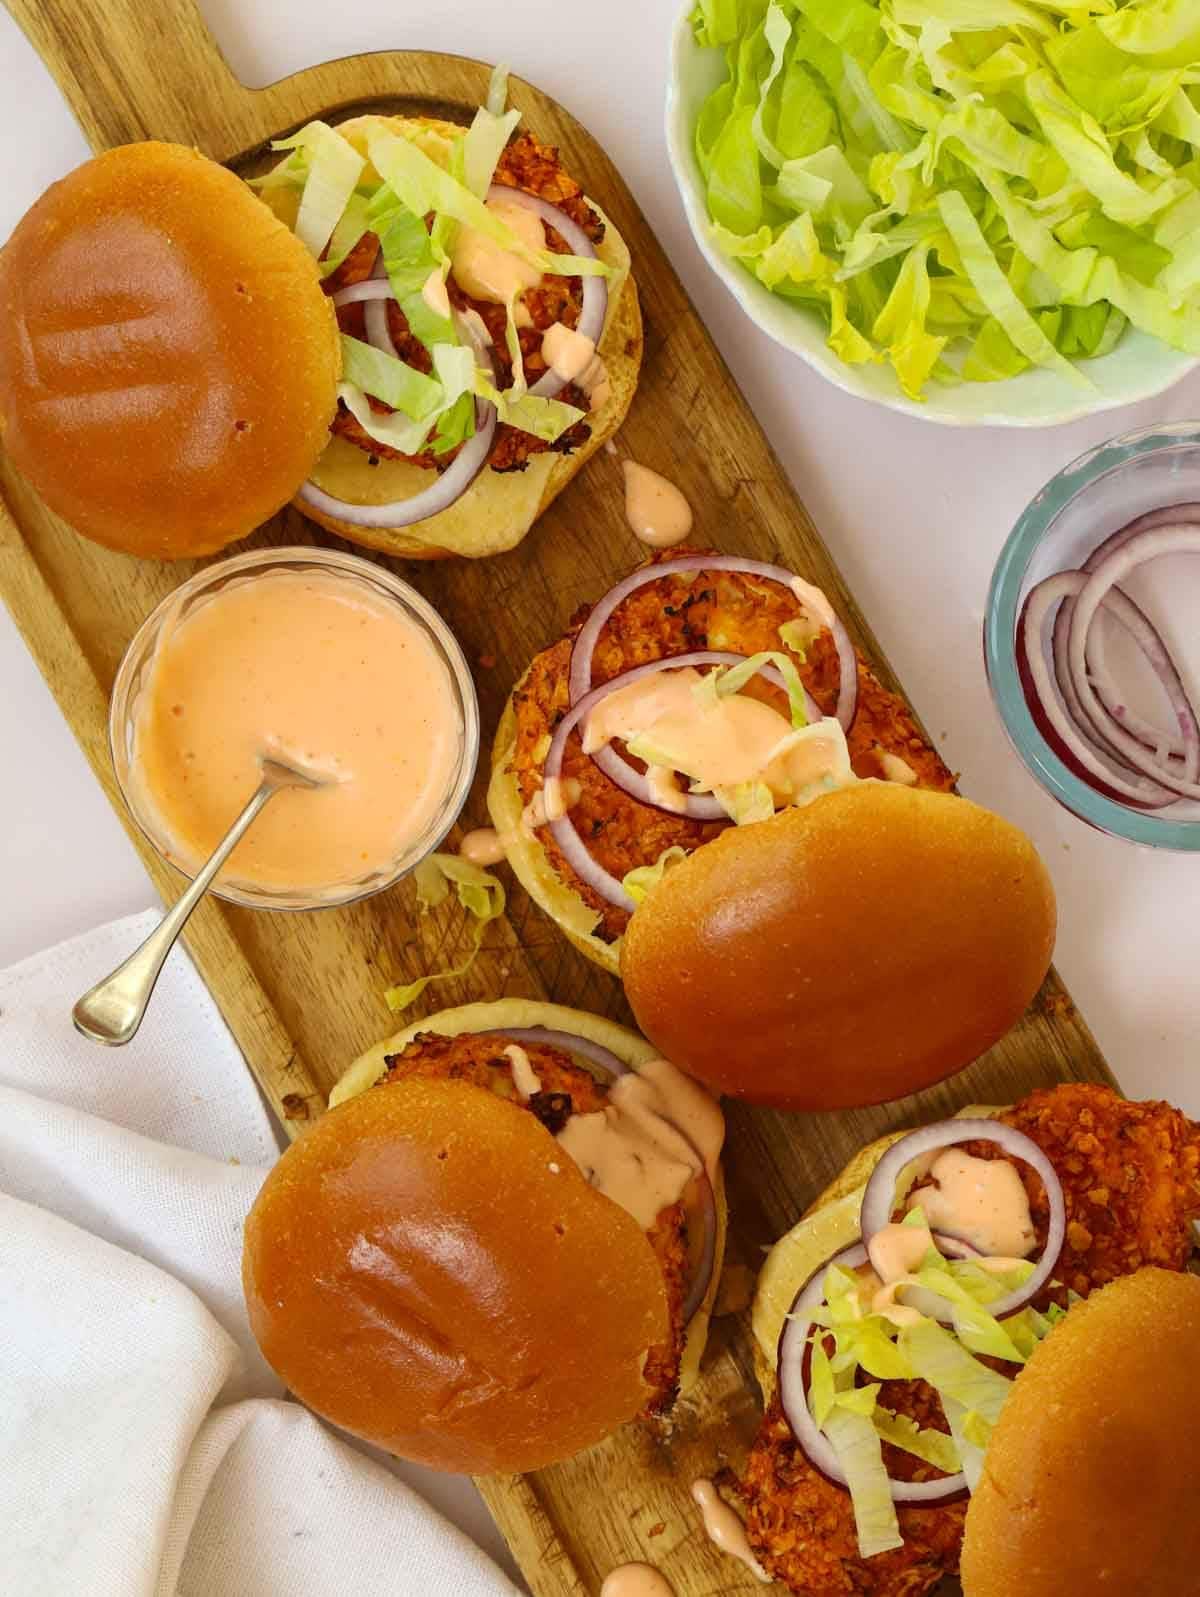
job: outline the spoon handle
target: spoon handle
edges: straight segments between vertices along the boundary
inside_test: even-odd
[[[79,999],[71,1013],[77,1030],[92,1041],[116,1047],[128,1043],[138,1030],[167,955],[221,867],[267,802],[280,788],[269,778],[264,780],[208,861],[191,882],[188,888],[139,948],[108,976]]]

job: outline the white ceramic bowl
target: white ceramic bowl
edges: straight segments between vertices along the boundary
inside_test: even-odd
[[[1037,427],[1059,424],[1156,396],[1200,365],[1200,359],[1176,351],[1147,335],[1129,328],[1113,352],[1083,366],[1095,387],[1090,391],[1077,387],[1055,373],[1037,368],[998,383],[964,383],[954,388],[931,383],[923,404],[904,397],[889,366],[879,364],[857,366],[844,363],[827,347],[825,327],[817,312],[770,293],[747,269],[723,255],[711,240],[703,184],[693,149],[693,132],[699,108],[724,75],[723,51],[698,47],[689,20],[694,0],[686,0],[672,37],[666,108],[666,134],[669,157],[695,239],[712,268],[750,318],[779,344],[790,350],[844,391],[903,412],[947,425]]]

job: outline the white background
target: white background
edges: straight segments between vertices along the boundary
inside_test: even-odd
[[[1057,963],[1129,1094],[1169,1097],[1200,1117],[1200,1087],[1193,1069],[1200,1021],[1195,929],[1200,905],[1200,858],[1146,852],[1089,831],[1043,795],[1010,751],[989,700],[981,659],[981,613],[992,565],[1017,514],[1051,474],[1088,446],[1141,424],[1200,415],[1200,377],[1191,378],[1161,400],[1046,433],[956,432],[873,408],[830,387],[750,326],[705,266],[691,240],[667,163],[662,132],[668,36],[675,8],[668,0],[507,0],[208,0],[202,7],[233,69],[254,86],[328,58],[375,48],[422,47],[503,60],[568,105],[609,149],[667,249],[910,693],[968,792],[1026,827],[1043,850],[1057,885],[1061,915]],[[0,614],[0,964],[153,899],[148,881],[5,612]],[[52,82],[6,13],[0,8],[0,238],[47,183],[84,158],[86,149]]]

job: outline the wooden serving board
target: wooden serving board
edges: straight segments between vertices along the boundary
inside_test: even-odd
[[[149,137],[190,143],[247,175],[263,162],[265,142],[318,116],[334,121],[366,110],[433,113],[462,121],[485,96],[489,67],[464,57],[388,51],[335,61],[255,91],[232,77],[190,0],[8,0],[96,149]],[[610,215],[631,247],[647,330],[640,390],[620,438],[622,450],[678,481],[696,509],[697,541],[785,564],[824,587],[886,683],[895,679],[799,500],[609,156],[560,105],[516,78],[511,99]],[[629,1558],[659,1564],[681,1597],[761,1589],[703,1538],[687,1490],[692,1479],[744,1454],[758,1420],[747,1313],[716,1320],[703,1381],[667,1436],[637,1425],[569,1463],[526,1476],[479,1482],[537,1597],[595,1595],[607,1570]],[[266,1094],[292,1132],[322,1112],[325,1093],[354,1055],[395,1028],[381,995],[385,986],[450,962],[467,932],[455,908],[420,919],[408,883],[356,906],[310,914],[255,913],[209,900],[191,921],[187,944]],[[0,455],[0,592],[164,897],[177,896],[181,878],[157,859],[129,823],[113,781],[106,731],[107,699],[119,659],[136,626],[196,563],[155,564],[113,554],[79,538],[47,511]],[[1036,1086],[1064,1079],[1111,1080],[1091,1035],[1053,974],[1024,1022],[966,1073],[917,1099],[847,1114],[795,1117],[731,1107],[727,1166],[733,1222],[729,1257],[750,1267],[860,1146],[889,1129],[944,1115],[968,1102],[1009,1102]],[[599,595],[641,555],[623,520],[620,463],[601,451],[514,552],[488,561],[398,567],[451,621],[475,670],[487,747],[509,688],[534,651],[559,635],[577,604]],[[493,925],[469,976],[431,991],[427,1008],[506,995],[542,996],[627,1019],[620,985],[584,961],[511,883],[507,918]],[[333,542],[291,509],[260,530],[252,544]],[[485,775],[480,772],[463,824],[483,823]]]

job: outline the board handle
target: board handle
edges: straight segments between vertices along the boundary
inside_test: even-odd
[[[235,79],[192,0],[6,0],[8,8],[54,77],[94,151],[150,137],[195,144],[217,160],[226,160],[255,141],[254,94]]]

